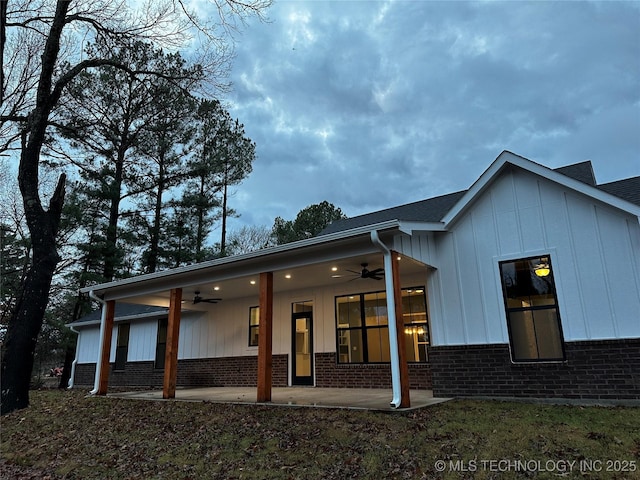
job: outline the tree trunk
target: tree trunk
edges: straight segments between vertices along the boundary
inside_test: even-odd
[[[22,132],[22,139],[18,181],[23,200],[25,215],[31,238],[33,253],[33,259],[24,282],[16,308],[9,322],[0,370],[1,392],[0,415],[29,405],[29,388],[37,338],[42,325],[52,279],[59,258],[56,246],[56,240],[64,199],[66,177],[63,173],[50,200],[48,210],[43,209],[39,193],[39,160],[44,141],[49,116],[60,95],[52,90],[52,81],[60,46],[60,40],[70,2],[59,0],[42,56],[42,66],[39,79],[35,106]]]
[[[203,260],[201,254],[202,247],[204,239],[203,238],[204,234],[205,196],[205,174],[201,174],[200,179],[199,202],[197,207],[198,223],[197,227],[196,246],[195,256],[196,258],[196,262],[199,262]]]
[[[225,181],[223,191],[222,219],[220,253],[222,257],[226,256],[226,231],[227,209],[227,194],[228,186],[226,180]]]
[[[56,244],[56,237],[64,195],[65,175],[60,177],[56,191],[51,200],[49,211],[44,211],[36,201],[25,192],[30,181],[26,178],[21,167],[20,184],[25,202],[25,211],[29,208],[28,223],[33,245],[33,261],[28,272],[14,313],[9,321],[1,369],[1,396],[2,400],[1,415],[14,410],[27,407],[29,403],[28,395],[37,339],[43,322],[44,314],[49,298],[49,291],[55,268],[59,260]]]
[[[159,252],[159,242],[161,222],[162,206],[162,202],[164,191],[165,178],[164,159],[164,154],[162,154],[159,167],[158,182],[158,188],[155,200],[154,213],[154,221],[151,234],[150,244],[147,267],[147,273],[151,273],[156,272]]]
[[[121,198],[121,193],[123,177],[124,161],[127,147],[121,145],[118,151],[118,157],[116,160],[114,180],[111,186],[111,198],[109,218],[109,222],[105,236],[106,242],[104,256],[104,264],[103,275],[106,281],[110,281],[114,278],[118,261],[118,249],[117,244],[118,234],[119,206]]]

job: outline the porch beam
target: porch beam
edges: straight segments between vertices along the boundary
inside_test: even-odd
[[[163,399],[170,399],[175,398],[175,394],[177,379],[177,365],[178,347],[179,331],[181,315],[182,288],[175,288],[170,291],[170,299],[167,326],[167,334],[165,356],[163,386]]]
[[[395,304],[396,335],[396,339],[398,346],[398,356],[400,375],[400,389],[401,399],[399,408],[410,408],[410,390],[408,366],[406,348],[406,340],[404,332],[404,321],[402,307],[402,295],[400,277],[399,253],[395,251],[391,250],[391,255],[392,275]]]
[[[270,402],[272,397],[272,352],[273,310],[273,272],[265,272],[260,274],[259,316],[258,339],[258,360],[257,383],[257,402]]]
[[[99,360],[100,364],[99,371],[98,387],[95,395],[106,395],[108,390],[108,382],[110,365],[109,361],[110,359],[112,335],[115,315],[115,300],[109,300],[104,304],[105,312],[104,334],[102,338],[101,355]]]

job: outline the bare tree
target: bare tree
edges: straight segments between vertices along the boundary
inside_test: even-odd
[[[82,48],[85,41],[121,48],[136,40],[146,40],[175,49],[193,44],[193,33],[197,34],[201,47],[198,52],[203,66],[210,75],[210,84],[223,86],[219,76],[229,64],[232,52],[227,41],[229,34],[251,15],[261,15],[271,0],[215,0],[214,6],[218,14],[217,22],[203,22],[180,0],[145,0],[133,3],[123,0],[8,0],[0,2],[2,75],[0,79],[2,83],[0,119],[0,152],[19,152],[18,180],[32,246],[31,262],[8,326],[1,367],[1,414],[29,406],[28,392],[37,336],[41,328],[53,275],[60,259],[56,243],[65,193],[65,172],[61,173],[55,187],[45,203],[39,184],[39,172],[43,150],[50,138],[50,126],[56,122],[56,109],[69,82],[86,69],[110,65],[134,74],[140,73],[106,54],[90,55]]]
[[[255,225],[241,227],[239,230],[232,231],[229,236],[228,249],[228,255],[239,255],[255,251],[276,245],[272,233],[272,229],[264,225],[253,226]]]

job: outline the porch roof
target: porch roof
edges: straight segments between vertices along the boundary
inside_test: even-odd
[[[349,271],[359,271],[361,263],[368,263],[370,268],[382,267],[382,251],[371,241],[371,232],[376,231],[384,243],[390,247],[394,236],[400,234],[410,235],[414,230],[427,231],[442,230],[441,225],[428,222],[404,222],[397,219],[324,235],[235,256],[218,259],[101,284],[81,289],[81,293],[93,292],[107,300],[124,300],[130,303],[137,303],[167,307],[169,291],[173,288],[184,288],[183,297],[187,301],[197,290],[203,298],[217,297],[227,299],[258,295],[258,275],[262,272],[274,272],[274,292],[313,287],[320,287],[355,278]],[[402,267],[403,274],[424,271],[425,265],[415,261],[405,261]],[[199,304],[192,307],[196,310],[206,308]]]

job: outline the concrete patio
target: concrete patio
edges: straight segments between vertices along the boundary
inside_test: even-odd
[[[396,409],[391,407],[392,394],[391,389],[356,389],[304,387],[276,387],[272,389],[272,401],[268,403],[256,403],[256,387],[210,387],[208,388],[185,388],[176,390],[175,401],[203,401],[221,403],[285,406],[358,409],[365,410],[390,411],[406,411],[444,402],[451,399],[447,398],[434,398],[431,390],[410,390],[411,405],[410,409]],[[107,396],[117,398],[163,401],[161,391],[146,390],[140,391],[111,393]]]

